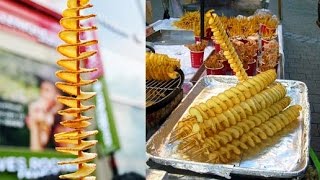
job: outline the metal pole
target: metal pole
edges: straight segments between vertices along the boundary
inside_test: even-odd
[[[204,1],[206,0],[200,0],[200,21],[201,35],[201,40],[204,39]]]
[[[282,0],[278,0],[278,15],[281,22],[282,20]]]

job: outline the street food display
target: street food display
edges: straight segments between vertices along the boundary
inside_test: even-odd
[[[250,79],[248,79],[240,61],[222,26],[218,16],[212,10],[209,21],[215,38],[221,46],[228,61],[231,65],[232,70],[237,69],[236,72],[240,72],[238,76],[240,83],[211,98],[204,102],[190,107],[188,119],[194,118],[195,120],[181,120],[187,124],[182,126],[182,133],[180,128],[174,130],[171,141],[182,140],[179,145],[178,150],[191,159],[197,156],[204,159],[208,162],[219,163],[226,163],[241,157],[243,150],[247,150],[250,146],[252,147],[278,132],[288,125],[299,117],[302,108],[298,105],[291,106],[285,110],[291,101],[289,97],[286,97],[286,90],[283,85],[275,83],[276,75],[275,70],[270,70],[260,74]]]
[[[157,162],[178,168],[190,170],[202,173],[207,172],[226,177],[234,170],[235,173],[259,176],[262,170],[263,176],[286,177],[296,173],[291,165],[282,154],[286,152],[295,159],[295,168],[305,168],[307,163],[306,154],[301,154],[308,146],[308,133],[309,109],[306,86],[301,82],[281,81],[277,80],[276,66],[279,61],[279,44],[274,38],[279,21],[274,16],[267,14],[257,14],[253,16],[232,18],[219,17],[212,9],[205,14],[205,19],[212,32],[212,38],[216,44],[220,45],[222,51],[212,53],[204,63],[206,68],[213,70],[223,67],[227,61],[236,77],[226,76],[203,76],[193,88],[184,100],[169,117],[167,121],[161,128],[147,143],[147,151],[151,158]],[[250,77],[247,73],[247,67],[259,60],[260,71],[257,75]],[[191,24],[184,21],[195,19],[183,17],[174,24],[185,24],[180,27],[190,29]],[[283,167],[272,164],[279,159],[285,161]],[[294,138],[298,138],[300,142],[293,145]],[[264,165],[265,158],[271,158]],[[287,173],[282,172],[285,167]],[[263,43],[260,47],[262,37]],[[192,16],[196,17],[196,12]],[[277,150],[282,152],[277,154]],[[263,36],[259,35],[265,32]]]
[[[88,180],[95,179],[95,177],[90,175],[96,170],[96,165],[89,162],[94,160],[97,155],[96,153],[84,152],[94,146],[98,142],[95,140],[83,140],[91,136],[97,134],[98,130],[88,131],[84,130],[92,123],[88,122],[92,117],[85,116],[83,113],[95,107],[94,105],[83,105],[82,102],[90,99],[95,96],[95,92],[83,92],[80,87],[96,82],[96,79],[90,80],[85,80],[80,77],[84,73],[89,73],[97,70],[96,68],[92,69],[80,68],[81,61],[85,60],[96,53],[95,51],[80,52],[80,47],[89,46],[96,44],[98,40],[84,40],[80,39],[80,32],[96,30],[96,27],[84,27],[80,26],[80,21],[96,16],[94,14],[83,16],[80,15],[80,11],[92,7],[87,0],[68,0],[67,4],[68,8],[62,12],[63,17],[60,22],[60,23],[64,30],[60,32],[59,36],[65,44],[60,45],[57,49],[65,58],[58,60],[57,63],[64,70],[57,71],[55,75],[65,82],[57,82],[56,86],[68,95],[58,97],[58,101],[68,107],[58,112],[60,115],[72,117],[70,120],[66,120],[61,122],[63,126],[70,129],[70,131],[55,134],[55,141],[58,143],[68,144],[65,146],[56,147],[57,151],[70,154],[77,156],[76,159],[59,162],[60,165],[67,164],[78,164],[78,170],[74,173],[62,175],[59,177],[62,179],[84,179]]]

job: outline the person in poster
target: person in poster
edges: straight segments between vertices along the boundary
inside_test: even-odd
[[[26,118],[26,124],[30,131],[30,149],[34,151],[40,151],[44,150],[49,142],[55,123],[60,121],[56,111],[63,109],[63,105],[58,102],[56,98],[60,94],[53,83],[48,81],[42,81],[40,87],[40,93],[39,97],[28,105],[28,110],[29,108],[28,114]]]

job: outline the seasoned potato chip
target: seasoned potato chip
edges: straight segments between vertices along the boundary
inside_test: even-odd
[[[66,17],[61,19],[60,22],[61,26],[66,29],[79,29],[79,26],[78,25],[81,20],[85,20],[96,16],[92,14],[90,15],[83,16],[71,17]]]
[[[79,157],[73,160],[66,161],[62,161],[58,163],[59,165],[68,164],[77,164],[89,162],[93,160],[93,159],[97,157],[97,154],[95,153],[89,153],[83,152]]]
[[[89,52],[84,52],[80,54],[77,58],[63,59],[57,61],[57,64],[60,66],[65,68],[69,70],[72,70],[76,71],[77,69],[77,61],[84,60],[94,55],[95,53],[96,55],[96,51],[87,51]]]
[[[95,171],[96,165],[94,164],[83,163],[81,167],[77,172],[69,174],[64,175],[60,175],[59,178],[64,179],[79,179],[85,177],[89,175]]]
[[[88,41],[75,44],[69,45],[71,44],[65,44],[58,46],[57,50],[63,55],[69,58],[75,58],[79,56],[78,50],[80,46],[90,46],[98,43],[98,41],[96,40],[90,40],[92,41]]]
[[[67,5],[68,8],[76,8],[80,6],[83,6],[89,3],[89,0],[68,0]]]
[[[98,69],[81,69],[78,71],[62,70],[56,72],[56,76],[61,79],[72,83],[77,83],[78,81],[78,79],[77,79],[80,74],[83,73],[93,72],[97,70]],[[83,82],[83,80],[81,79],[79,80]]]
[[[77,42],[77,36],[79,32],[92,31],[97,29],[97,27],[93,26],[91,27],[83,28],[79,29],[75,29],[69,30],[61,31],[59,34],[60,39],[67,43],[72,44],[78,43]]]
[[[65,17],[73,17],[77,16],[78,11],[81,10],[93,7],[91,4],[87,4],[87,5],[77,7],[65,9],[62,13],[62,16]]]
[[[76,129],[80,129],[87,128],[90,124],[91,126],[91,123],[87,121],[74,122],[68,121],[63,121],[61,122],[60,123],[60,124],[66,127]]]
[[[83,151],[88,149],[95,145],[97,142],[96,140],[86,141],[81,140],[81,143],[73,146],[71,147],[67,146],[69,147],[56,147],[57,152],[58,151],[62,150],[77,151]]]

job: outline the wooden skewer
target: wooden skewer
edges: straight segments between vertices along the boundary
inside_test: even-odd
[[[179,139],[182,140],[182,141],[191,137],[198,134],[199,133],[194,133],[190,134],[182,138]]]
[[[198,133],[194,133],[190,134],[179,139],[180,140],[182,140],[182,141],[197,134]],[[170,144],[176,141],[177,140],[179,140],[176,138],[172,139],[170,138],[169,144]],[[178,137],[176,136],[178,135],[174,136],[174,137]],[[180,132],[179,134],[181,134]]]
[[[182,149],[181,152],[184,153],[192,149],[192,148],[196,146],[196,144],[193,144],[193,145],[186,149]]]
[[[193,141],[192,141],[188,143],[186,143],[186,145],[183,144],[185,143],[181,143],[179,146],[179,149],[184,149],[190,146]],[[194,144],[196,144],[195,142]],[[183,145],[185,146],[182,146]],[[180,147],[181,146],[183,147]]]
[[[198,155],[199,154],[200,154],[201,151],[207,149],[209,147],[204,147],[202,148],[201,148],[197,150],[194,152],[191,153]],[[196,156],[195,155],[195,157],[196,157]]]

